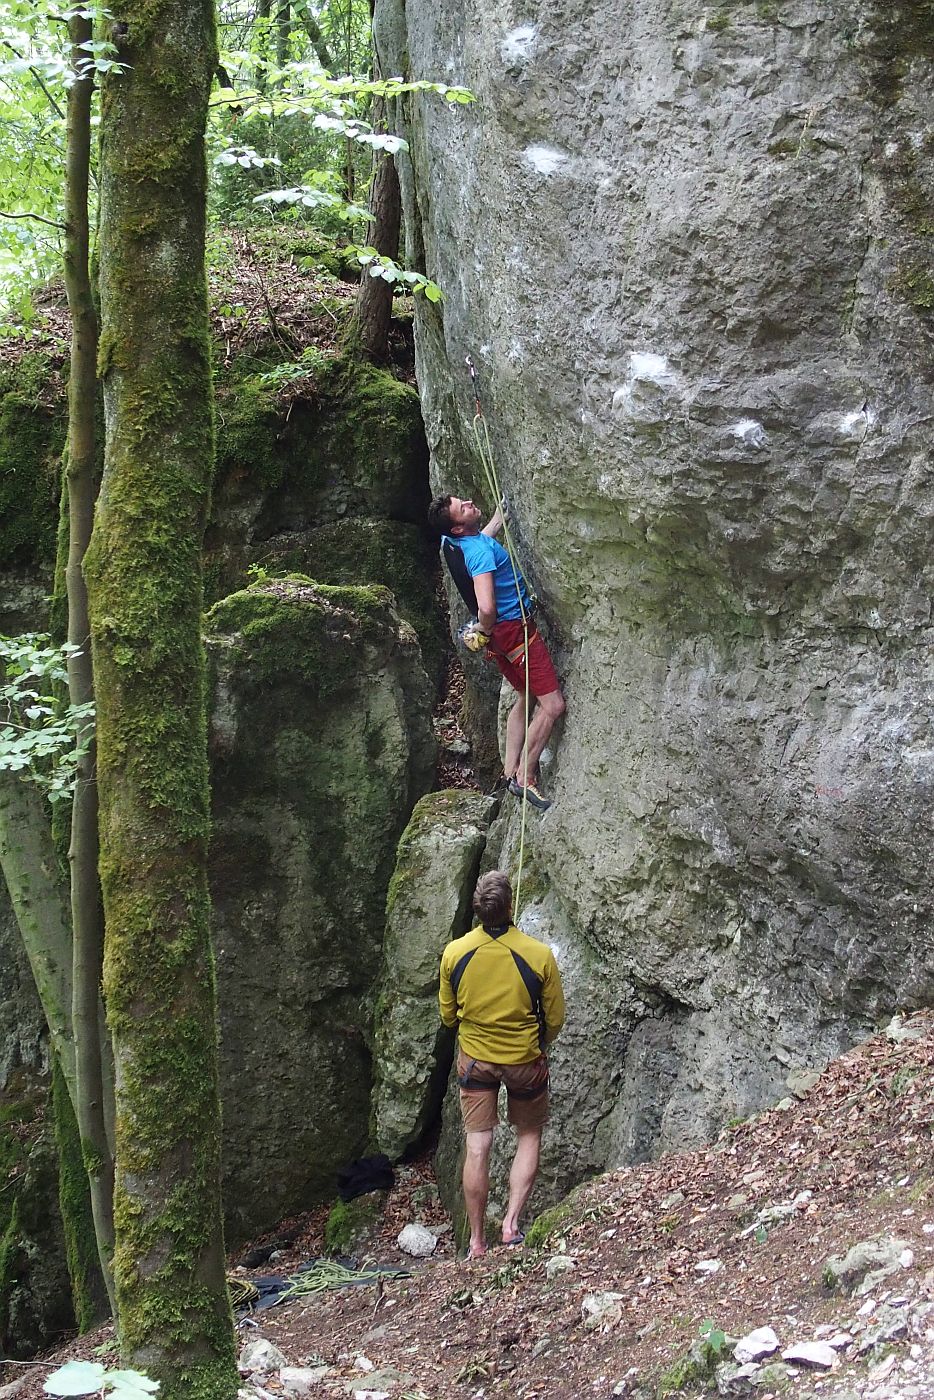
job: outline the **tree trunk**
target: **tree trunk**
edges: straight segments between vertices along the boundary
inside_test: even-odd
[[[294,0],[294,11],[302,24],[311,42],[320,63],[326,71],[333,74],[335,70],[335,65],[325,39],[315,17],[311,13],[307,0]]]
[[[87,78],[74,82],[67,95],[64,278],[72,325],[69,389],[68,449],[66,454],[69,536],[66,582],[68,605],[68,641],[80,649],[68,658],[69,693],[72,704],[83,705],[94,699],[86,587],[82,567],[92,528],[97,484],[96,410],[98,325],[89,272],[88,186],[90,157],[92,80]],[[103,960],[104,928],[98,871],[98,809],[92,720],[87,720],[79,737],[89,745],[79,762],[72,808],[69,852],[73,946],[73,1027],[77,1069],[76,1113],[90,1189],[94,1223],[102,1271],[111,1305],[115,1305],[111,1265],[114,1242],[113,1207],[113,1162],[105,1124],[99,1005]],[[78,47],[92,39],[92,21],[78,13],[68,21],[75,66],[84,54]]]
[[[98,1325],[112,1314],[112,1302],[108,1297],[100,1267],[99,1252],[88,1185],[88,1177],[81,1146],[80,1134],[72,1103],[56,1055],[52,1055],[52,1095],[55,1138],[59,1161],[59,1200],[75,1317],[79,1332],[83,1333]]]
[[[268,53],[269,53],[271,0],[258,0],[255,29],[258,34],[259,52],[255,60],[255,79],[258,92],[265,93],[267,85]]]
[[[114,1050],[117,1105],[114,1271],[122,1358],[160,1382],[160,1400],[233,1400],[238,1387],[231,1313],[225,1284],[220,1192],[220,1139],[215,982],[209,935],[206,867],[209,818],[201,615],[201,545],[209,498],[214,443],[204,246],[206,186],[204,131],[211,78],[216,62],[213,10],[208,0],[130,0],[121,10],[120,57],[128,69],[104,82],[101,138],[100,357],[107,428],[104,474],[94,530],[86,561],[97,693],[101,871],[106,921],[104,988]]]
[[[386,362],[389,352],[389,333],[392,315],[393,285],[382,278],[369,276],[365,268],[361,277],[355,312],[355,337],[358,349],[364,357],[376,363]],[[378,253],[394,260],[398,259],[401,222],[401,194],[397,170],[392,155],[377,150],[374,154],[374,168],[369,205],[373,220],[371,226],[371,241]],[[373,127],[376,132],[389,129],[388,119],[392,104],[376,97],[373,103]]]
[[[289,54],[289,41],[291,30],[291,7],[290,0],[285,0],[281,4],[276,17],[276,59],[277,67],[281,68],[288,62]]]
[[[0,770],[0,864],[52,1041],[72,1103],[77,1099],[74,1043],[72,1033],[72,948],[70,914],[62,874],[52,838],[48,802],[41,788],[13,772]]]

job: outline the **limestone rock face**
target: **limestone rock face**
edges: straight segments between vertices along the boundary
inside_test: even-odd
[[[439,959],[446,943],[472,927],[470,902],[495,801],[473,792],[449,790],[427,794],[418,804],[400,842],[395,872],[389,887],[382,966],[374,1028],[375,1087],[373,1101],[374,1128],[379,1149],[393,1159],[416,1141],[438,1110],[451,1065],[454,1036],[440,1024],[438,1008]]]
[[[934,991],[929,864],[934,743],[931,726],[932,274],[929,256],[934,123],[934,29],[918,5],[794,0],[788,4],[531,3],[509,13],[485,0],[377,0],[377,35],[386,70],[467,85],[478,101],[464,108],[421,97],[410,104],[403,176],[411,254],[447,291],[443,307],[418,309],[418,370],[436,487],[483,494],[469,426],[474,407],[463,359],[474,356],[518,542],[549,619],[569,709],[546,781],[556,806],[532,823],[527,849],[551,881],[534,917],[575,970],[562,1093],[585,1102],[587,1125],[567,1144],[550,1137],[555,1181],[569,1165],[612,1164],[700,1141],[724,1121],[780,1096],[788,1073],[821,1063],[894,1007],[922,1004]]]
[[[209,613],[207,638],[212,700],[210,738],[215,811],[211,875],[221,1032],[221,1086],[224,1114],[225,1197],[231,1238],[273,1223],[316,1193],[332,1189],[334,1170],[366,1146],[371,1082],[367,998],[379,969],[386,889],[393,869],[396,843],[415,803],[433,778],[435,747],[430,725],[431,690],[413,633],[398,617],[385,589],[331,588],[286,580],[260,585],[224,600]]]

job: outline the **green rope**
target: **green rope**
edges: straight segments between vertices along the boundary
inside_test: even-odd
[[[502,506],[503,496],[496,470],[487,424],[482,412],[479,397],[475,388],[476,413],[473,420],[473,431],[478,453],[492,498],[503,511],[503,526],[505,543],[513,574],[523,627],[525,684],[524,689],[524,736],[519,763],[524,765],[524,781],[521,785],[524,789],[529,780],[527,753],[530,701],[528,616],[522,600],[519,569],[510,529]],[[521,804],[521,816],[518,863],[514,895],[514,908],[517,915],[519,910],[524,854],[528,801],[524,795]]]
[[[356,1283],[374,1283],[382,1278],[405,1276],[395,1271],[390,1275],[378,1268],[367,1269],[366,1265],[358,1269],[350,1269],[335,1260],[321,1259],[311,1268],[293,1276],[288,1280],[289,1286],[281,1295],[281,1300],[307,1296]]]

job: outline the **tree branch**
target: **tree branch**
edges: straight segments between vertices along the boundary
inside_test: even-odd
[[[300,20],[324,69],[332,73],[336,71],[334,61],[321,30],[316,20],[312,15],[306,0],[295,0],[294,9]]]
[[[25,212],[19,213],[12,213],[0,210],[0,217],[13,220],[18,219],[32,219],[62,230],[66,229],[64,223],[49,219],[34,213]]]
[[[65,114],[54,98],[40,75],[34,67],[30,66],[29,71],[34,78],[49,103],[60,119],[64,120]],[[14,56],[22,61],[24,57],[8,40],[2,40],[4,45]]]

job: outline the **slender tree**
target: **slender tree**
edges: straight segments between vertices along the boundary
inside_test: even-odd
[[[117,1104],[114,1273],[123,1359],[158,1379],[168,1400],[226,1400],[237,1391],[232,1322],[225,1283],[219,1176],[220,1140],[214,972],[209,938],[206,863],[209,816],[201,615],[201,545],[214,455],[210,360],[204,251],[206,182],[204,133],[210,84],[217,58],[210,0],[127,0],[117,8],[115,33],[126,72],[104,81],[102,98],[100,266],[101,336],[99,359],[107,421],[104,472],[92,539],[86,560],[95,672],[102,883],[106,918],[104,986],[116,1066]]]
[[[393,156],[387,152],[378,151],[374,151],[374,168],[370,192],[369,206],[373,219],[370,236],[372,246],[378,254],[397,260],[399,252],[401,217],[401,194],[399,180]],[[379,278],[362,275],[355,310],[354,337],[364,357],[376,363],[384,363],[389,357],[389,334],[392,316],[393,284]],[[387,112],[395,103],[376,97],[373,104],[373,130],[384,131],[388,129]]]
[[[86,10],[78,10],[68,20],[76,77],[68,92],[66,131],[64,279],[71,319],[68,438],[65,462],[69,532],[66,584],[68,605],[68,640],[77,648],[68,655],[69,696],[74,705],[87,705],[94,697],[87,596],[82,564],[91,535],[97,486],[98,447],[96,429],[98,324],[90,277],[89,183],[93,74],[81,69],[88,61],[85,46],[92,38],[92,22]],[[114,1241],[112,1143],[108,1139],[105,1105],[105,1065],[110,1069],[108,1056],[102,1055],[100,1005],[104,939],[104,922],[98,871],[98,816],[93,719],[87,718],[78,737],[81,750],[72,805],[69,854],[73,943],[73,1026],[77,1073],[75,1108],[89,1184],[97,1244],[110,1304],[115,1306],[111,1266]]]
[[[399,252],[402,211],[400,183],[394,159],[390,152],[375,150],[369,204],[372,219],[370,240],[377,253],[397,261]],[[393,284],[383,279],[362,275],[355,309],[353,338],[364,357],[376,363],[387,361],[389,352],[389,334],[392,316]],[[372,121],[374,132],[389,131],[395,110],[395,101],[378,96],[373,100]],[[378,51],[373,39],[373,69],[375,77],[382,77]],[[372,21],[373,4],[371,0],[370,10]]]

